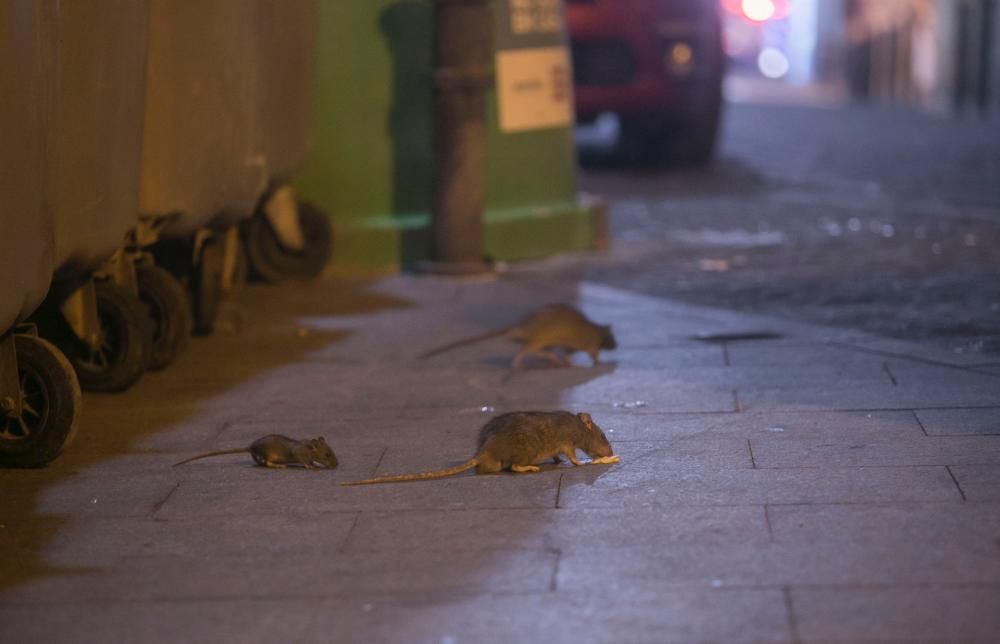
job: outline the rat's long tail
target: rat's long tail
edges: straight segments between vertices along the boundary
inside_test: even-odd
[[[241,448],[239,449],[235,449],[216,451],[198,455],[176,463],[173,466],[175,467],[192,461],[215,456],[243,453],[250,451],[246,448]]]
[[[478,458],[472,458],[464,463],[446,469],[410,474],[381,476],[363,480],[343,482],[340,485],[349,486],[382,483],[400,482],[409,481],[435,479],[442,478],[461,473],[474,467],[479,463]]]
[[[444,352],[463,346],[503,335],[513,328],[509,326],[503,328],[477,335],[461,339],[433,349],[419,355],[418,358],[425,359]]]

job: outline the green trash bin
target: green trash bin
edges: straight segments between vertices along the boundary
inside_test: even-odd
[[[0,224],[3,232],[0,236],[0,334],[4,334],[34,311],[45,297],[54,269],[54,243],[52,210],[44,208],[45,132],[45,115],[50,102],[46,83],[50,78],[50,66],[45,50],[47,42],[37,36],[42,29],[42,6],[34,6],[34,0],[0,3],[0,93],[4,98],[0,103],[0,164],[0,197],[4,206],[0,211]]]
[[[148,2],[141,0],[90,0],[86,2],[30,1],[13,0],[19,19],[34,14],[38,16],[32,28],[23,23],[18,37],[36,37],[43,62],[35,81],[41,83],[45,91],[43,191],[53,236],[53,280],[44,302],[31,317],[42,336],[56,344],[71,362],[84,389],[116,392],[135,384],[147,367],[151,350],[150,327],[124,247],[136,224],[139,162],[142,134]]]
[[[116,282],[109,268],[135,224],[144,85],[147,4],[139,0],[89,0],[85,2],[60,2],[56,0],[9,0],[0,4],[0,141],[0,190],[5,208],[0,213],[0,401],[0,465],[41,466],[56,458],[77,427],[81,406],[80,385],[101,382],[114,388],[125,387],[141,375],[148,350],[146,316],[137,296]]]
[[[298,191],[333,216],[339,240],[333,263],[344,268],[396,268],[428,259],[431,167],[431,94],[432,0],[318,0],[316,76],[313,117],[314,148],[296,182]],[[561,2],[537,2],[523,12],[524,1],[493,0],[496,83],[487,97],[488,126],[485,231],[485,252],[495,259],[523,259],[594,246],[598,210],[577,196],[570,65]]]
[[[267,280],[313,277],[323,269],[331,243],[328,218],[299,203],[285,190],[286,182],[306,156],[309,144],[315,6],[312,0],[205,0],[198,2],[151,0],[146,106],[139,211],[144,218],[172,215],[152,249],[156,259],[190,287],[196,330],[211,332],[220,300],[240,282],[242,251],[238,243],[237,226],[242,227],[249,266]]]
[[[45,207],[45,137],[48,111],[51,107],[52,60],[46,49],[55,41],[44,12],[48,8],[31,0],[0,3],[0,97],[0,141],[0,199],[4,205],[0,213],[0,395],[0,466],[34,467],[44,465],[57,457],[78,426],[81,392],[73,369],[58,349],[20,324],[41,304],[49,288],[55,262],[54,210]]]

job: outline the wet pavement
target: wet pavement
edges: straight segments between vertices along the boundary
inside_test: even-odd
[[[809,105],[735,104],[728,105],[718,164],[708,173],[674,168],[655,173],[623,169],[607,161],[605,143],[613,139],[613,131],[584,132],[586,170],[580,182],[585,190],[608,197],[614,252],[600,264],[577,268],[563,265],[560,269],[580,278],[696,303],[875,332],[891,337],[932,343],[953,352],[987,354],[1000,362],[1000,119],[981,119],[972,113],[960,118],[898,108],[863,106],[838,108]]]
[[[85,418],[76,443],[48,470],[0,472],[0,617],[5,641],[96,641],[581,642],[913,640],[992,640],[1000,630],[1000,371],[991,360],[852,330],[714,309],[631,292],[533,265],[498,279],[451,280],[400,276],[370,283],[327,281],[312,286],[249,287],[241,332],[196,339],[178,363],[120,396],[85,396]],[[550,467],[536,474],[464,475],[436,481],[346,488],[339,481],[453,465],[470,456],[478,427],[494,413],[533,408],[587,410],[606,431],[621,460],[618,464]],[[620,346],[594,368],[507,370],[513,347],[499,338],[422,361],[413,356],[456,337],[492,329],[552,300],[575,302],[594,320],[612,323]],[[200,452],[242,446],[275,431],[297,437],[325,436],[341,460],[337,471],[253,468],[248,456],[225,456],[171,468],[172,463]]]

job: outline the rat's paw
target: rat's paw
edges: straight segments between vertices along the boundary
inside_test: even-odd
[[[601,457],[595,458],[591,460],[591,464],[610,464],[619,462],[619,456],[613,455],[614,456]]]

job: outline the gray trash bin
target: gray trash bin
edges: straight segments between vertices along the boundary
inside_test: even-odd
[[[56,0],[11,0],[12,13],[34,12],[40,15],[29,36],[39,40],[44,65],[35,81],[41,84],[49,102],[45,111],[43,188],[54,234],[53,281],[45,302],[32,318],[43,336],[53,341],[73,364],[84,390],[122,391],[138,380],[150,361],[152,328],[145,308],[140,300],[134,263],[124,244],[136,226],[142,129],[148,5],[144,0],[88,0],[84,2],[60,2]]]
[[[49,8],[32,0],[9,0],[0,5],[0,97],[0,141],[0,196],[5,207],[0,211],[0,405],[0,466],[41,466],[54,459],[77,430],[80,407],[80,390],[72,367],[59,350],[20,325],[41,303],[47,293],[54,268],[55,246],[53,211],[45,206],[45,133],[47,113],[51,106],[50,80],[53,63],[49,53],[54,33],[41,29]]]
[[[331,244],[327,218],[300,207],[284,181],[305,157],[309,143],[309,117],[313,61],[314,1],[288,0],[279,3],[268,0],[183,2],[152,0],[140,200],[141,217],[176,214],[153,249],[157,261],[183,279],[191,289],[197,329],[211,332],[220,297],[239,278],[242,253],[238,243],[237,225],[245,229],[246,254],[255,270],[269,278],[281,277],[281,267],[296,275],[311,276],[320,272]]]

